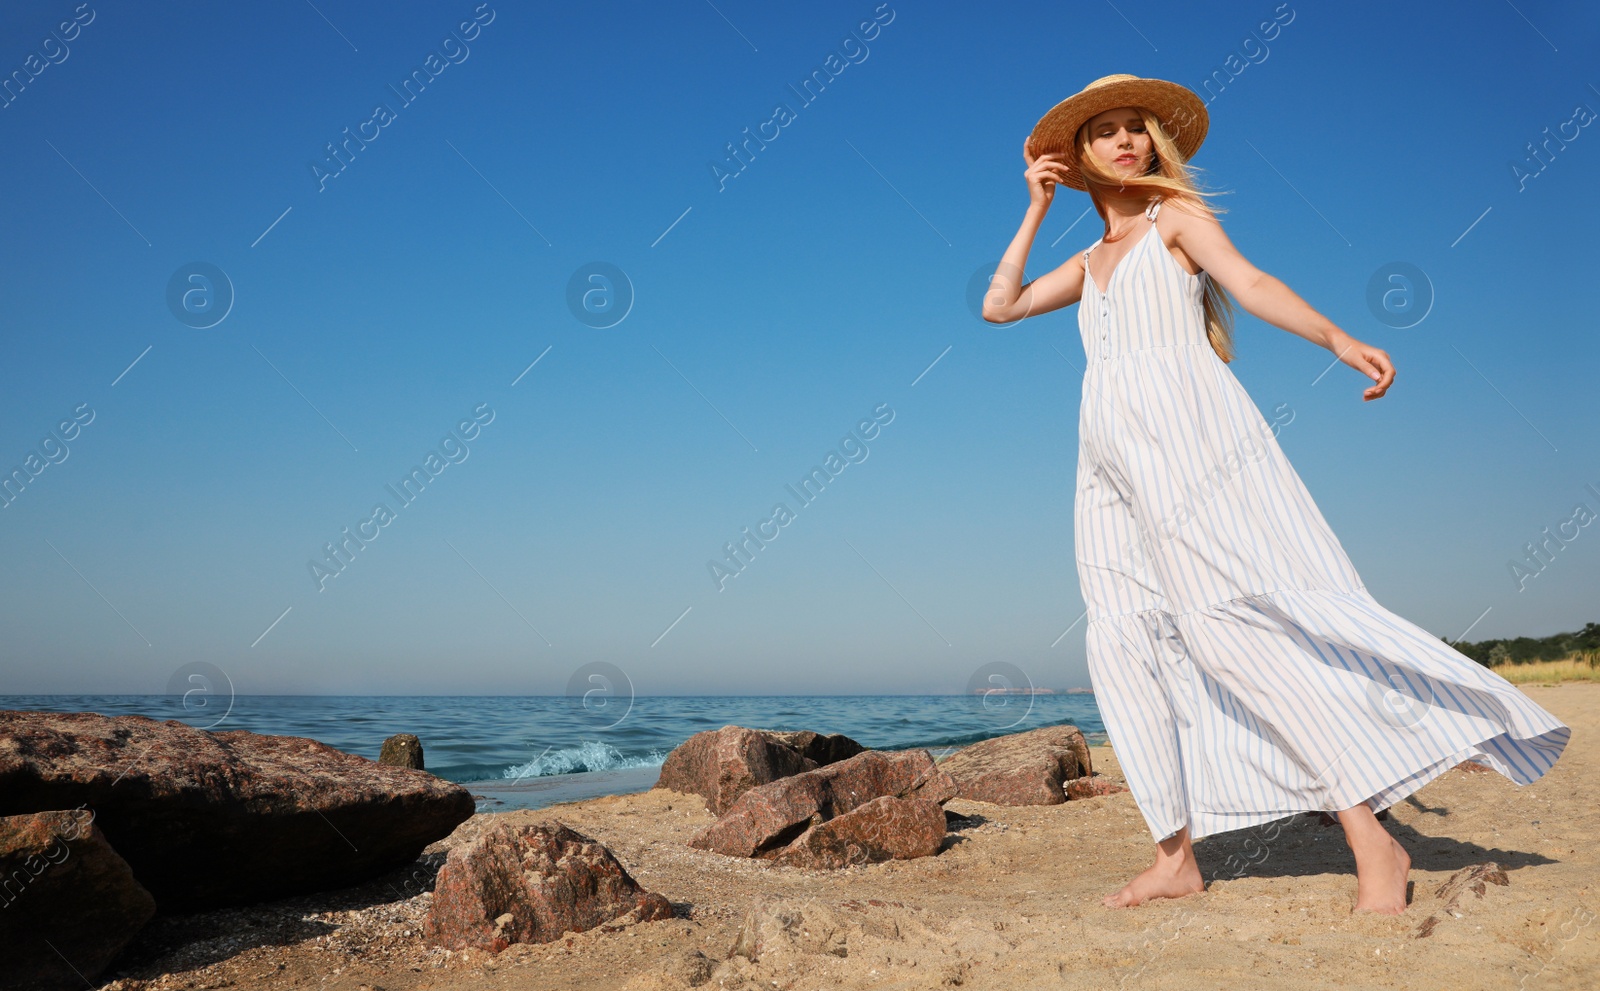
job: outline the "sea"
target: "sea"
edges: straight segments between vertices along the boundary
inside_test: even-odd
[[[597,700],[580,696],[476,696],[20,695],[0,696],[0,709],[98,713],[109,716],[140,715],[218,732],[234,730],[312,738],[338,750],[376,760],[388,735],[414,733],[423,745],[425,770],[471,789],[481,811],[541,808],[563,802],[642,791],[652,788],[669,753],[693,734],[730,725],[772,730],[843,734],[870,748],[885,750],[927,748],[936,759],[970,744],[990,738],[1056,724],[1076,725],[1091,745],[1105,744],[1107,736],[1091,693],[987,695],[745,696],[610,696]]]

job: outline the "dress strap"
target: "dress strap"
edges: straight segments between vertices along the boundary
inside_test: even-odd
[[[1159,212],[1162,201],[1162,198],[1156,198],[1149,206],[1146,211],[1146,217],[1152,222],[1154,222]]]

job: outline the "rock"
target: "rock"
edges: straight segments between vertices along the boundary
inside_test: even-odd
[[[4,947],[3,969],[6,988],[75,988],[95,980],[155,912],[155,901],[95,825],[92,809],[62,810],[0,818],[0,946]]]
[[[946,830],[945,814],[939,803],[929,798],[902,798],[886,795],[809,828],[789,845],[776,851],[770,859],[785,865],[817,869],[832,869],[896,859],[909,859],[936,854],[942,845]]]
[[[513,943],[539,943],[557,940],[566,933],[587,931],[625,915],[637,923],[673,917],[672,905],[660,894],[644,891],[605,846],[557,821],[549,823],[498,824],[472,842],[453,848],[438,875],[422,934],[428,944],[453,950],[471,947],[497,953]]]
[[[420,770],[424,770],[424,756],[422,744],[417,736],[410,734],[396,734],[388,738],[383,742],[378,762],[382,764]]]
[[[996,737],[969,745],[946,758],[938,766],[956,780],[959,798],[1004,805],[1052,805],[1069,800],[1064,787],[1066,782],[1093,773],[1090,752],[1082,733],[1073,725],[1057,725]]]
[[[720,816],[745,792],[754,787],[820,766],[792,746],[758,730],[729,725],[715,731],[709,730],[694,734],[673,750],[664,761],[655,787],[703,796],[712,815]]]
[[[1130,790],[1098,773],[1093,773],[1067,781],[1064,787],[1065,796],[1069,800],[1081,800],[1124,792]]]
[[[811,828],[886,795],[902,798],[924,798],[940,806],[955,795],[955,781],[936,765],[927,749],[900,751],[865,751],[844,761],[785,777],[744,792],[719,820],[699,831],[690,841],[690,846],[731,856],[762,857],[771,855]]]
[[[96,811],[96,825],[164,912],[201,910],[349,886],[415,861],[428,844],[442,838],[475,812],[468,790],[420,771],[382,765],[306,738],[197,730],[177,721],[160,722],[142,716],[0,711],[0,816],[88,805]]]
[[[696,733],[673,750],[664,761],[656,787],[702,796],[713,815],[721,816],[745,791],[784,777],[810,770],[853,756],[867,748],[842,735],[822,736],[811,731],[779,732],[730,725]]]
[[[812,731],[787,731],[755,730],[773,739],[791,746],[820,767],[850,758],[868,749],[856,741],[841,734],[820,735]]]

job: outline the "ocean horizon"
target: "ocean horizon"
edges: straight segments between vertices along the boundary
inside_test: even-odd
[[[601,698],[559,695],[87,695],[0,695],[0,709],[146,716],[158,720],[174,719],[200,729],[308,737],[344,752],[377,760],[384,738],[408,732],[422,740],[426,771],[472,789],[481,811],[544,807],[555,803],[646,790],[653,785],[669,752],[696,733],[732,724],[768,730],[840,733],[876,750],[927,748],[936,758],[985,739],[1062,723],[1078,726],[1091,746],[1106,743],[1105,729],[1090,691],[1044,694],[1009,693],[933,695],[663,695]]]

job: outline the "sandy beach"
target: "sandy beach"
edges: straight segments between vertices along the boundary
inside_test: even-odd
[[[479,813],[425,853],[422,864],[356,888],[225,911],[157,918],[135,939],[102,987],[117,989],[314,987],[358,991],[473,988],[591,991],[703,988],[853,989],[992,988],[1295,988],[1588,989],[1600,984],[1600,859],[1594,843],[1600,806],[1600,684],[1523,689],[1575,731],[1568,751],[1544,779],[1520,788],[1498,774],[1453,770],[1391,808],[1388,827],[1413,858],[1411,902],[1402,916],[1353,915],[1355,864],[1340,830],[1309,815],[1203,839],[1194,846],[1208,885],[1205,893],[1120,910],[1101,907],[1100,899],[1149,864],[1153,844],[1129,792],[1052,806],[1006,807],[954,798],[945,807],[976,821],[952,828],[938,855],[822,873],[731,858],[689,848],[688,838],[713,820],[699,797],[661,790],[576,801],[532,811]],[[427,867],[493,822],[553,819],[606,844],[639,883],[673,902],[674,919],[573,933],[553,944],[515,945],[500,954],[428,948],[419,934],[428,905]],[[1092,747],[1095,770],[1121,781],[1113,748]]]

